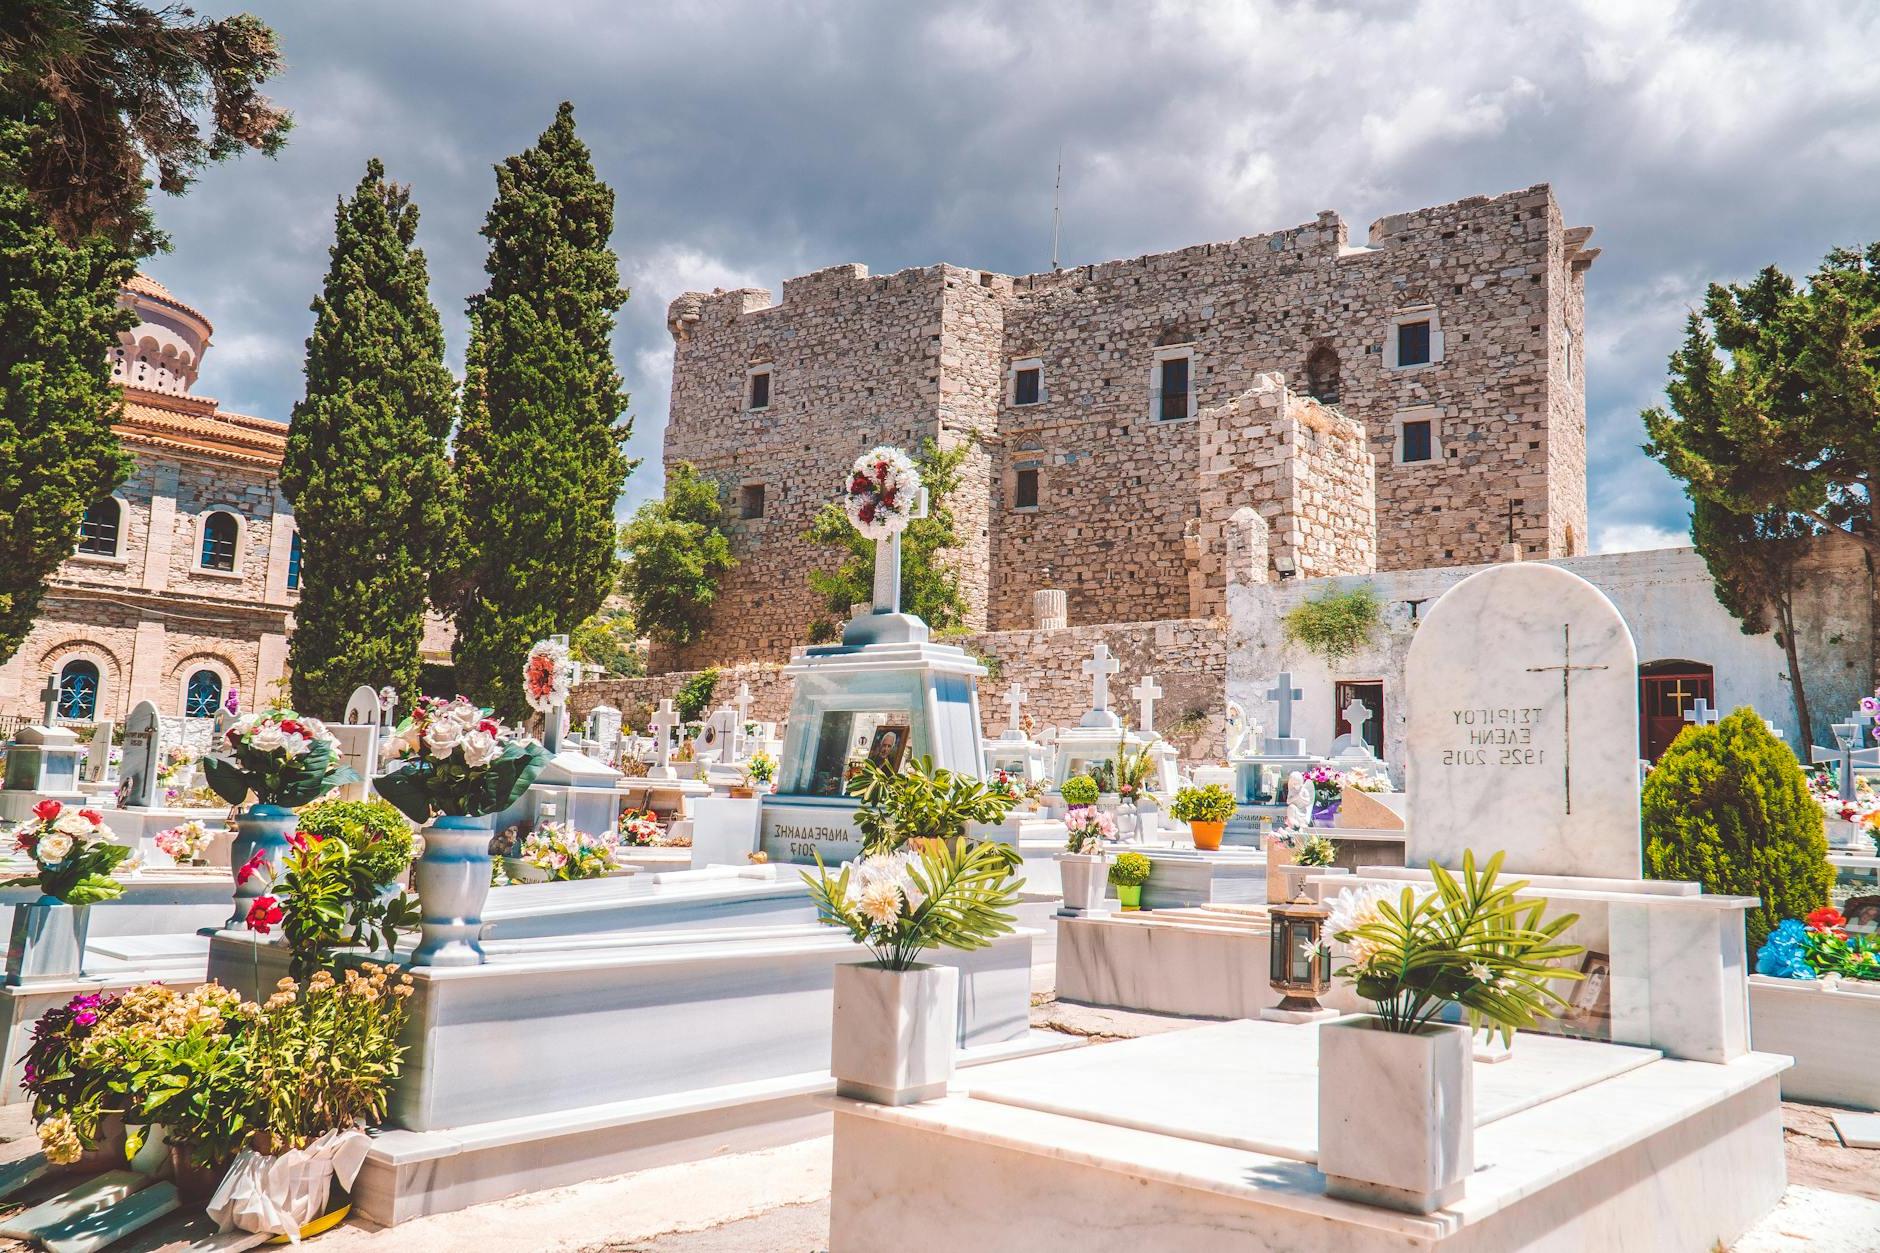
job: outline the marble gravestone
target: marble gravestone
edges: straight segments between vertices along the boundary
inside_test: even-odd
[[[1631,634],[1611,601],[1590,582],[1554,566],[1522,562],[1488,568],[1455,585],[1425,614],[1406,661],[1406,768],[1408,793],[1406,865],[1458,867],[1467,849],[1483,858],[1504,848],[1511,873],[1641,879],[1638,754],[1637,655]]]
[[[351,694],[344,712],[344,725],[328,727],[339,742],[341,764],[350,768],[360,777],[353,783],[341,785],[339,791],[342,799],[360,801],[369,798],[372,778],[378,773],[379,741],[384,712],[380,691],[361,685]]]
[[[111,754],[114,746],[115,722],[110,719],[99,719],[94,724],[93,738],[88,745],[83,773],[84,780],[91,783],[107,783],[114,777],[111,767]]]
[[[163,733],[161,719],[155,704],[145,699],[133,707],[126,721],[121,768],[122,806],[126,808],[150,808],[155,804],[158,773],[162,761]]]

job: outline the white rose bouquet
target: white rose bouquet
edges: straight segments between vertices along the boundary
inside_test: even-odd
[[[543,747],[516,729],[504,726],[486,710],[461,696],[454,699],[421,698],[384,744],[381,751],[385,772],[375,779],[373,788],[415,822],[425,825],[436,815],[478,816],[499,813],[519,799],[549,760]]]
[[[302,717],[287,707],[277,706],[240,717],[226,730],[227,755],[204,757],[200,764],[212,790],[231,805],[242,805],[252,791],[257,803],[295,808],[305,805],[341,784],[359,781],[357,773],[337,763],[338,741],[318,719]]]
[[[21,826],[16,833],[16,848],[33,859],[37,868],[35,873],[13,877],[0,886],[38,888],[43,895],[71,905],[86,905],[122,896],[123,886],[113,875],[132,853],[130,848],[108,842],[112,835],[97,809],[69,807],[54,799],[44,799],[35,806],[32,819]]]

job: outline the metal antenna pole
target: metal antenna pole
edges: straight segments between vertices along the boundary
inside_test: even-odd
[[[1061,144],[1057,162],[1053,202],[1053,232],[1051,256],[1051,269],[1055,272],[1061,269],[1059,262],[1059,240],[1061,217],[1062,149]]]

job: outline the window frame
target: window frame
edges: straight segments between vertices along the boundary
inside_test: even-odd
[[[244,577],[245,554],[248,525],[247,520],[237,509],[217,504],[197,514],[190,572],[212,577],[238,580]],[[217,514],[224,514],[233,519],[235,524],[235,536],[233,542],[232,566],[228,569],[207,565],[203,562],[204,550],[207,544],[210,520]]]
[[[59,699],[58,697],[58,719],[75,722],[96,722],[103,705],[105,685],[106,668],[99,659],[88,654],[80,653],[67,656],[61,661],[58,672]],[[90,667],[92,674],[91,708],[89,714],[68,713],[64,712],[67,671],[77,664]]]
[[[220,714],[226,701],[230,685],[230,678],[219,666],[198,662],[189,664],[181,678],[181,696],[179,708],[183,717],[205,717],[214,718]],[[206,714],[190,714],[191,689],[197,677],[205,674],[212,676],[217,682],[217,695],[211,711]]]
[[[762,521],[766,518],[767,504],[767,494],[765,482],[752,480],[740,483],[738,490],[739,521],[744,522]],[[755,499],[758,507],[756,513],[748,512],[748,497],[753,490],[756,494]]]
[[[747,367],[743,392],[743,411],[747,413],[762,413],[770,410],[775,398],[775,374],[774,365],[770,363],[763,363]],[[761,405],[754,403],[755,399],[756,380],[761,375],[764,379],[764,401]]]
[[[1191,342],[1157,348],[1150,374],[1150,419],[1158,424],[1175,423],[1194,420],[1197,415],[1196,390],[1196,364],[1197,356],[1195,345]],[[1164,398],[1163,388],[1164,370],[1167,363],[1176,360],[1186,361],[1186,411],[1179,417],[1165,417],[1163,411]]]
[[[79,539],[72,556],[86,561],[122,564],[127,560],[125,551],[129,527],[129,503],[120,496],[113,494],[95,502],[91,509],[109,502],[116,505],[117,513],[113,550],[109,552],[90,552],[83,549],[85,520],[81,519]]]
[[[1433,369],[1442,364],[1444,358],[1445,340],[1440,313],[1434,303],[1405,307],[1392,315],[1387,324],[1383,349],[1385,370],[1400,372],[1415,372]],[[1428,323],[1429,348],[1427,361],[1405,364],[1399,358],[1400,328],[1422,322]]]
[[[1408,467],[1441,464],[1447,457],[1441,430],[1441,414],[1435,406],[1419,406],[1399,411],[1394,418],[1393,464]],[[1418,424],[1427,424],[1429,439],[1429,457],[1420,459],[1409,459],[1406,455],[1407,427]]]
[[[1014,462],[1010,509],[1015,512],[1035,513],[1041,511],[1043,488],[1043,463],[1040,458]],[[1028,473],[1031,477],[1033,499],[1030,504],[1023,503],[1021,485]]]
[[[1007,370],[1006,403],[1013,407],[1034,407],[1045,404],[1049,400],[1043,362],[1039,357],[1013,359]],[[1019,376],[1028,371],[1035,372],[1037,389],[1035,399],[1022,402],[1018,397],[1018,386]]]

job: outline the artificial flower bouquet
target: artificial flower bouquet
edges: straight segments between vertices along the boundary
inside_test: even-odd
[[[1345,772],[1319,763],[1302,772],[1303,778],[1313,788],[1313,803],[1315,810],[1336,804],[1342,798],[1342,789],[1347,780]]]
[[[750,758],[745,767],[748,778],[757,784],[769,785],[776,777],[777,761],[766,752],[761,750]]]
[[[1856,776],[1855,785],[1856,796],[1851,800],[1842,800],[1834,774],[1823,764],[1807,771],[1806,776],[1811,796],[1822,809],[1826,818],[1880,829],[1880,793],[1875,792],[1872,782],[1867,778]]]
[[[912,460],[901,450],[883,445],[864,453],[853,463],[847,483],[843,506],[846,516],[862,535],[872,540],[880,541],[905,528],[910,521],[920,493],[921,480]]]
[[[606,876],[620,867],[615,841],[604,835],[591,835],[558,822],[546,822],[527,833],[521,841],[516,855],[519,860],[547,874],[551,881],[572,881]]]
[[[567,646],[554,639],[538,641],[531,649],[524,662],[524,693],[529,707],[544,714],[566,702],[574,673],[574,664]]]
[[[215,836],[202,822],[190,820],[158,833],[154,838],[154,845],[179,866],[204,864],[207,852]]]
[[[911,969],[923,949],[938,947],[971,950],[982,948],[1013,929],[1014,916],[1008,911],[1015,905],[1022,882],[1013,878],[1011,861],[1000,845],[960,839],[925,839],[916,847],[871,853],[847,863],[833,877],[819,861],[816,874],[801,872],[824,924],[845,928],[856,942],[867,946],[883,969],[899,971]]]
[[[650,847],[659,844],[663,837],[661,829],[654,815],[649,811],[626,810],[622,813],[618,826],[618,844],[631,847]]]
[[[69,806],[48,797],[33,808],[33,817],[15,831],[17,850],[33,858],[35,871],[7,879],[1,887],[36,887],[43,895],[70,905],[87,905],[120,897],[124,888],[113,873],[131,867],[132,848],[108,842],[112,835],[98,810]]]
[[[358,775],[338,762],[338,741],[318,719],[304,718],[285,706],[273,706],[238,718],[225,732],[227,755],[203,757],[200,764],[212,790],[230,805],[239,806],[253,793],[256,803],[293,809],[308,804],[337,786],[358,781]]]
[[[1069,808],[1064,817],[1068,833],[1066,848],[1071,854],[1100,855],[1108,843],[1114,841],[1117,833],[1115,821],[1110,814],[1093,806],[1082,805]]]
[[[1330,900],[1326,931],[1347,949],[1348,961],[1335,974],[1354,983],[1358,995],[1373,1002],[1385,1030],[1415,1033],[1451,1003],[1460,1007],[1474,1031],[1485,1025],[1508,1040],[1516,1028],[1529,1027],[1569,1005],[1547,984],[1583,977],[1560,963],[1581,953],[1581,948],[1558,939],[1578,918],[1571,913],[1543,921],[1545,900],[1518,901],[1527,881],[1496,885],[1504,854],[1497,852],[1479,873],[1472,853],[1465,852],[1460,879],[1432,863],[1433,891],[1419,896],[1416,887],[1404,887],[1400,895],[1377,883],[1346,889]]]
[[[1844,914],[1832,907],[1824,907],[1811,912],[1805,920],[1788,919],[1778,924],[1757,955],[1756,972],[1767,976],[1804,980],[1847,978],[1862,980],[1880,980],[1880,937],[1848,933]]]
[[[1389,793],[1395,790],[1387,769],[1370,770],[1364,767],[1354,767],[1345,774],[1344,785],[1356,791],[1368,793]]]
[[[461,696],[449,701],[434,697],[422,698],[385,743],[380,757],[387,770],[373,781],[375,790],[414,822],[425,825],[436,815],[479,816],[500,813],[522,796],[549,759],[541,745],[517,729],[503,725],[486,710]]]

